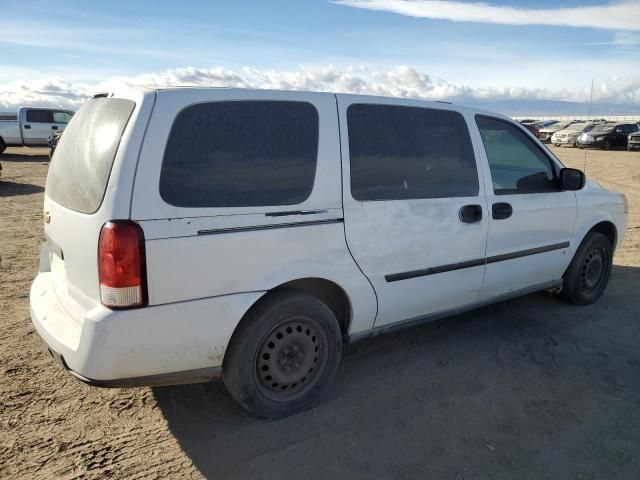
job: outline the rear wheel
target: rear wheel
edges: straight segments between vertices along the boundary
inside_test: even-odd
[[[591,304],[598,300],[607,286],[612,266],[613,248],[608,238],[601,233],[591,232],[583,241],[564,275],[564,281],[562,293],[562,297],[572,303],[580,305]]]
[[[603,144],[603,149],[606,150],[610,150],[612,147],[611,142],[609,140],[605,140]]]
[[[240,324],[231,341],[223,364],[223,379],[228,390],[237,402],[256,416],[270,418],[280,418],[308,408],[327,390],[336,374],[341,354],[341,333],[335,314],[323,303],[310,295],[283,291],[271,294],[250,311]]]
[[[6,146],[6,145],[2,139],[0,139],[0,154],[2,154],[7,147]]]

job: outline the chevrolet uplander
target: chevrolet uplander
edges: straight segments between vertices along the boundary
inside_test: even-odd
[[[622,194],[609,192],[577,170],[565,167],[525,128],[505,116],[444,103],[342,94],[212,88],[130,89],[100,94],[88,100],[71,120],[52,158],[44,200],[44,233],[39,272],[30,290],[32,321],[54,357],[67,371],[88,384],[117,387],[204,382],[220,376],[233,398],[252,413],[262,417],[281,417],[308,408],[327,390],[337,372],[343,343],[395,328],[450,315],[503,299],[547,289],[576,305],[596,302],[608,283],[614,249],[621,243],[627,226],[626,201]]]

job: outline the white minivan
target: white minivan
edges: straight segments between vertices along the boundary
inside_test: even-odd
[[[214,88],[173,88],[117,91],[93,96],[73,117],[54,154],[47,179],[44,206],[44,238],[39,272],[30,291],[31,314],[35,327],[60,365],[87,384],[118,387],[202,382],[221,376],[231,395],[248,410],[261,417],[280,417],[309,407],[328,388],[337,371],[343,343],[391,329],[460,312],[503,299],[545,289],[561,290],[562,297],[578,305],[598,300],[610,277],[613,250],[622,242],[626,227],[626,201],[621,194],[608,192],[577,170],[566,168],[528,131],[504,116],[444,103],[342,94]]]

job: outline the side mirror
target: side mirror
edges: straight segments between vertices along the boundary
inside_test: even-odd
[[[580,170],[571,168],[564,168],[560,170],[560,186],[561,190],[566,191],[574,191],[582,189],[584,186],[586,181],[586,177],[584,173]]]

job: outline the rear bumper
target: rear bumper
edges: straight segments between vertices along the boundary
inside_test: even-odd
[[[257,292],[238,294],[137,309],[113,311],[99,305],[77,317],[66,311],[59,301],[54,288],[52,273],[42,271],[34,281],[30,291],[31,317],[34,325],[51,353],[62,366],[78,379],[93,385],[111,387],[182,384],[207,381],[220,375],[222,363],[227,345],[236,326],[246,311],[263,293]]]
[[[97,380],[88,378],[73,370],[67,365],[63,356],[47,345],[48,351],[60,366],[70,374],[82,382],[92,386],[106,388],[123,388],[149,386],[162,386],[177,385],[195,383],[205,383],[222,376],[222,366],[212,367],[180,372],[129,378],[108,380]]]

